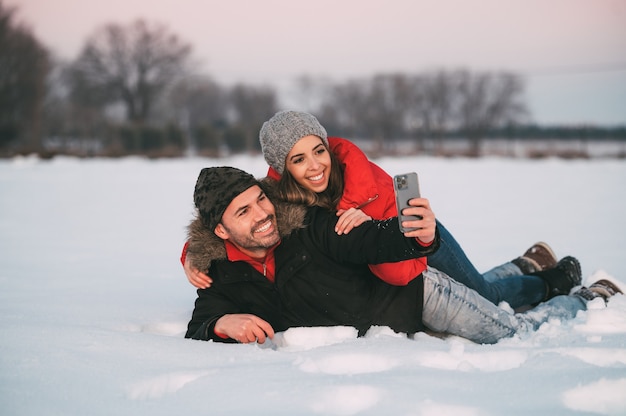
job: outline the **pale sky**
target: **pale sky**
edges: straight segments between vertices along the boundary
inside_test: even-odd
[[[626,124],[626,0],[321,0],[315,1],[271,0],[4,0],[5,4],[19,6],[19,19],[30,25],[41,41],[63,58],[74,59],[89,35],[106,23],[129,23],[138,18],[163,24],[193,46],[194,56],[201,61],[201,70],[227,85],[236,81],[252,84],[269,83],[284,84],[299,75],[324,75],[337,80],[386,72],[414,73],[434,69],[510,70],[527,76],[527,100],[534,120],[540,123],[565,123]]]

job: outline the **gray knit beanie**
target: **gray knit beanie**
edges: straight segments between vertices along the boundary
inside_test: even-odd
[[[327,132],[314,116],[308,113],[296,111],[282,111],[277,113],[269,120],[264,123],[260,132],[260,142],[263,154],[267,163],[280,174],[282,175],[284,170],[286,158],[288,154],[297,141],[306,136],[313,135],[320,137],[327,147],[328,145]]]
[[[194,202],[204,225],[213,231],[222,218],[224,212],[233,199],[249,188],[255,185],[262,186],[253,176],[237,168],[229,167],[211,167],[202,169],[197,180],[194,193]]]

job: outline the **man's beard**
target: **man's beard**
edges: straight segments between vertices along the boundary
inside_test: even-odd
[[[272,247],[280,241],[280,237],[274,215],[270,214],[263,220],[255,224],[251,229],[249,233],[236,232],[222,224],[228,233],[230,242],[239,247],[250,251],[263,250]],[[254,231],[261,227],[262,225],[267,223],[270,220],[274,229],[272,233],[259,238]]]

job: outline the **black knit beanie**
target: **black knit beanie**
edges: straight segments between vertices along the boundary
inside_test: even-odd
[[[194,193],[194,201],[195,205],[198,210],[203,222],[209,229],[213,231],[221,219],[224,212],[233,199],[249,188],[255,185],[261,186],[260,182],[253,176],[241,170],[231,167],[211,167],[202,169],[197,180]]]

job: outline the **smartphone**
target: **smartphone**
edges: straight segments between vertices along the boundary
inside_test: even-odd
[[[406,215],[402,215],[403,209],[409,207],[409,200],[420,197],[420,194],[418,180],[418,175],[414,172],[396,175],[395,175],[393,179],[396,204],[399,220],[400,231],[404,233],[410,231],[417,229],[418,228],[406,228],[402,226],[402,221],[418,220],[422,218],[420,216]]]

